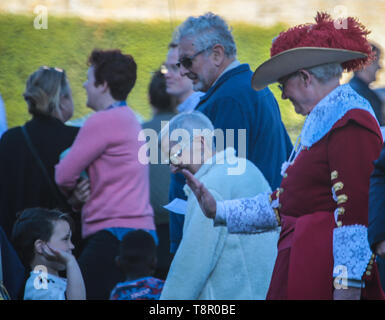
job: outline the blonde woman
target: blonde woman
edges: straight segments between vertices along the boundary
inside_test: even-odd
[[[70,207],[55,185],[54,178],[54,167],[59,161],[59,156],[62,151],[71,146],[78,132],[79,128],[67,126],[64,123],[71,118],[74,109],[70,87],[64,70],[58,68],[42,67],[28,77],[25,91],[23,95],[32,118],[22,126],[12,128],[5,132],[0,141],[0,224],[10,238],[12,227],[16,219],[16,213],[26,208],[34,207],[57,208],[68,211]]]

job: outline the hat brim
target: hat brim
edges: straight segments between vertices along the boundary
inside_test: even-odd
[[[278,79],[304,68],[309,68],[328,63],[342,63],[351,60],[368,57],[367,55],[361,52],[341,49],[313,47],[302,47],[287,50],[272,57],[260,65],[253,74],[252,81],[252,87],[256,90],[261,90],[270,84],[278,81]]]

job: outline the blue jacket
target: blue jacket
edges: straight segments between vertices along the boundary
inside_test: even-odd
[[[238,129],[246,129],[246,158],[255,164],[261,171],[273,190],[279,187],[282,178],[280,174],[282,163],[287,160],[292,149],[292,143],[282,122],[278,104],[272,92],[267,88],[256,92],[251,86],[252,72],[248,64],[242,64],[224,73],[210,89],[201,98],[196,110],[201,111],[212,121],[215,129],[219,128],[223,130],[234,129],[234,147],[238,152]],[[171,252],[175,253],[182,236],[182,229],[178,230],[183,224],[183,216],[170,213],[170,228]],[[171,177],[169,200],[173,200],[177,196],[181,197],[184,180],[179,176]]]
[[[368,236],[369,243],[373,252],[376,244],[382,241],[385,241],[385,145],[384,145],[380,155],[379,159],[374,162],[375,167],[370,179],[369,202],[369,213]],[[377,263],[380,275],[381,282],[383,290],[385,290],[385,261],[378,256],[377,259]]]
[[[234,129],[234,136],[235,148],[238,152],[237,140],[238,141],[237,129],[246,129],[246,158],[252,162],[260,169],[273,190],[280,186],[282,176],[280,175],[282,163],[287,160],[292,149],[292,144],[285,128],[282,122],[278,104],[272,92],[267,88],[256,92],[251,86],[252,72],[248,64],[242,64],[221,76],[218,80],[201,99],[196,109],[206,115],[212,122],[215,129]]]
[[[13,247],[9,241],[5,233],[0,226],[0,247],[1,261],[3,277],[4,285],[10,296],[14,300],[22,298],[23,291],[26,278],[26,271],[20,260],[18,255]]]

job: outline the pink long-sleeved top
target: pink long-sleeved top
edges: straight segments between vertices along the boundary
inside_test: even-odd
[[[87,170],[90,180],[91,194],[89,199],[82,209],[82,233],[84,238],[98,231],[112,227],[135,228],[154,230],[153,210],[149,200],[149,179],[148,166],[140,163],[138,159],[138,154],[144,143],[137,140],[141,128],[132,110],[125,106],[97,112],[89,117],[79,132],[68,154],[56,166],[55,179],[60,188],[65,192],[74,189],[81,172]]]

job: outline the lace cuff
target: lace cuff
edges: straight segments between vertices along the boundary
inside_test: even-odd
[[[222,203],[217,202],[217,215],[215,225],[222,225],[227,224],[229,233],[257,233],[264,232],[268,230],[276,228],[279,224],[275,213],[271,205],[270,200],[269,193],[262,193],[255,196],[257,197],[222,201]]]
[[[334,270],[338,270],[344,268],[347,279],[361,281],[363,275],[370,260],[372,255],[367,238],[367,228],[362,225],[349,225],[333,229],[333,244],[334,266]],[[333,277],[340,276],[334,272]]]
[[[214,227],[219,226],[226,226],[226,209],[224,205],[224,201],[217,201],[216,204],[217,208],[216,215],[214,221]]]

